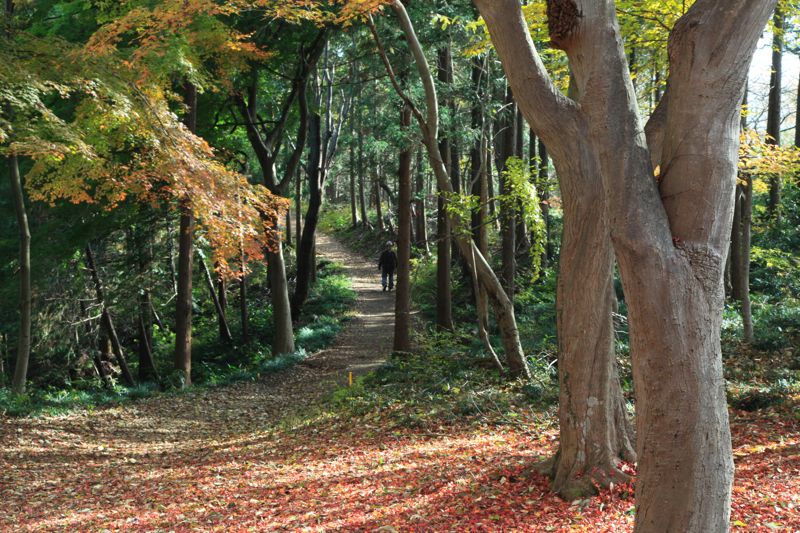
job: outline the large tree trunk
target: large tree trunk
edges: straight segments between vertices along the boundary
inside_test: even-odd
[[[620,460],[635,461],[630,423],[627,418],[615,358],[612,307],[615,297],[613,286],[613,257],[595,157],[584,143],[576,142],[577,149],[572,164],[558,165],[563,207],[563,230],[557,289],[557,313],[559,389],[559,412],[560,446],[553,465],[553,489],[569,500],[595,492],[595,485],[603,487],[628,477],[619,469]]]
[[[587,120],[588,138],[598,152],[611,223],[611,235],[620,266],[628,307],[637,401],[638,480],[636,530],[641,531],[727,531],[733,468],[719,339],[722,302],[722,266],[732,218],[732,199],[738,149],[739,107],[748,65],[759,34],[775,2],[746,0],[710,0],[697,2],[677,24],[670,41],[671,70],[663,146],[656,157],[662,170],[658,187],[653,178],[653,169],[619,35],[613,3],[581,1],[572,15],[560,4],[551,3],[551,38],[567,50],[581,97],[579,110],[569,103],[555,102],[564,113]],[[529,93],[544,77],[534,80],[507,67],[513,85],[524,91],[520,76],[525,76]],[[559,96],[548,89],[544,97],[553,101]],[[525,114],[535,121],[534,106]]]
[[[615,250],[619,262],[628,306],[638,417],[637,531],[728,531],[733,466],[719,339],[722,303],[722,268],[731,226],[739,131],[738,108],[754,47],[776,1],[772,0],[698,0],[677,24],[670,41],[670,81],[660,138],[645,138],[611,0],[548,1],[551,41],[567,51],[581,98],[579,106],[562,95],[551,83],[533,46],[517,0],[477,0],[524,113],[556,157],[563,135],[564,125],[574,120],[586,125],[588,139],[599,157]],[[653,159],[662,169],[658,184],[653,178]]]
[[[181,371],[183,379],[182,386],[187,387],[191,385],[192,315],[193,240],[195,220],[189,196],[180,199],[180,217],[176,311],[175,369]],[[196,133],[197,109],[197,88],[192,84],[187,82],[185,86],[185,95],[184,99],[188,109],[186,120],[187,127],[192,133]]]
[[[398,232],[397,253],[398,259],[395,304],[395,323],[393,349],[396,352],[411,352],[410,329],[410,272],[411,236],[411,146],[406,146],[399,156],[398,185]],[[401,112],[401,127],[404,131],[411,125],[411,109],[406,105]]]
[[[772,57],[772,63],[767,114],[767,143],[780,146],[781,140],[781,112],[782,90],[782,62],[784,42],[784,25],[785,17],[783,12],[779,7],[775,12],[773,18],[774,27],[773,32]],[[779,174],[775,174],[770,177],[768,208],[770,213],[776,213],[781,201],[781,178]]]
[[[17,156],[13,155],[8,158],[8,165],[12,195],[19,233],[19,306],[20,316],[16,362],[12,385],[12,390],[19,395],[25,391],[31,346],[31,307],[32,301],[31,278],[31,263],[30,254],[31,238]],[[9,14],[10,9],[6,8]]]
[[[268,272],[271,289],[273,311],[274,335],[271,352],[275,355],[291,353],[295,351],[295,345],[292,326],[292,319],[283,249],[281,243],[276,243],[273,250],[268,253]]]

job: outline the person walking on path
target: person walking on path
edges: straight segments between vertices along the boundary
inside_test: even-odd
[[[383,291],[387,291],[387,285],[390,292],[394,286],[394,274],[397,267],[397,256],[392,247],[392,241],[387,241],[386,246],[379,259],[378,268],[381,272],[381,282]]]

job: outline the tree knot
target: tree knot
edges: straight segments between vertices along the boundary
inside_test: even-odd
[[[569,38],[573,35],[579,24],[579,19],[583,16],[574,0],[547,0],[546,11],[549,32],[552,44],[555,48],[563,49]]]
[[[708,246],[700,245],[696,243],[688,242],[678,238],[673,238],[673,243],[676,249],[688,260],[692,273],[697,281],[707,294],[712,295],[716,293],[721,285],[722,267],[723,260],[718,253]]]

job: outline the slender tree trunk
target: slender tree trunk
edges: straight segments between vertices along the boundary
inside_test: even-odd
[[[167,241],[168,265],[172,290],[172,294],[176,296],[178,289],[175,250],[174,225],[174,221],[172,216],[168,216],[167,225]]]
[[[349,151],[350,158],[349,167],[349,194],[351,217],[351,226],[356,227],[359,223],[357,207],[356,182],[355,147],[351,144]],[[355,129],[351,121],[351,136],[355,136]]]
[[[767,143],[781,146],[781,111],[782,89],[782,62],[784,41],[783,37],[785,16],[780,7],[775,10],[773,18],[774,25],[772,51],[772,64],[770,81],[769,98],[767,114]],[[770,213],[776,214],[781,200],[781,177],[778,173],[770,176],[768,208]]]
[[[452,330],[454,326],[452,312],[451,273],[452,249],[449,218],[446,212],[446,201],[444,195],[446,191],[437,182],[437,298],[436,302],[437,322],[438,327],[448,330]],[[439,81],[443,83],[450,83],[452,70],[449,62],[450,56],[449,51],[446,47],[438,50],[437,75]],[[452,158],[450,142],[445,134],[439,141],[438,148],[448,175],[452,172]]]
[[[502,244],[501,248],[502,272],[501,276],[504,289],[512,301],[515,289],[514,281],[516,270],[516,218],[514,214],[516,206],[512,201],[507,199],[500,205],[501,232]],[[498,173],[500,177],[500,194],[504,196],[511,194],[505,173],[507,166],[507,159],[515,155],[516,147],[516,110],[510,86],[506,90],[504,118],[501,127],[500,149],[498,151]]]
[[[743,331],[744,342],[752,343],[754,339],[753,324],[750,296],[750,263],[751,241],[752,213],[753,203],[752,176],[746,173],[743,177],[746,183],[742,186],[743,190],[743,194],[741,210],[741,227],[742,231],[741,244],[740,286],[742,311]]]
[[[140,381],[144,381],[152,379],[159,383],[160,378],[154,362],[152,347],[152,331],[147,331],[153,329],[147,327],[143,316],[139,314],[138,327],[140,341],[139,354],[139,377]]]
[[[292,225],[291,210],[290,208],[286,210],[285,221],[285,237],[286,247],[289,248],[293,247],[292,240]]]
[[[361,109],[359,105],[356,111],[356,117],[358,121],[358,129],[357,133],[358,137],[358,193],[359,205],[362,223],[369,228],[370,224],[368,215],[367,204],[364,181],[364,176],[365,172],[364,165],[363,133],[362,126]],[[360,92],[359,94],[359,103],[360,105]]]
[[[427,224],[427,215],[425,202],[426,190],[424,180],[423,152],[424,148],[420,146],[417,151],[416,186],[416,196],[417,194],[416,207],[417,214],[416,221],[416,241],[417,245],[423,252],[425,256],[430,254],[428,239]]]
[[[249,328],[249,319],[247,285],[244,250],[242,248],[240,252],[241,257],[239,287],[239,304],[240,318],[242,333],[242,340],[243,344],[248,344],[250,341]]]
[[[94,355],[92,359],[96,370],[102,381],[104,386],[109,387],[112,385],[106,368],[103,362],[102,354],[103,352],[99,342],[92,351]],[[89,322],[90,316],[85,301],[80,299],[79,304],[81,316],[85,321],[85,334],[87,339],[92,337],[92,329]]]
[[[182,387],[191,387],[192,315],[193,242],[195,221],[191,205],[191,200],[187,197],[183,197],[180,203],[180,219],[178,265],[178,286],[176,304],[176,320],[175,368],[181,372],[183,380]],[[196,130],[197,110],[197,88],[192,84],[187,82],[185,86],[185,101],[188,107],[188,113],[186,119],[187,127],[193,134]]]
[[[87,244],[85,250],[86,263],[95,288],[96,297],[102,311],[101,318],[101,323],[110,342],[116,361],[120,368],[123,379],[126,385],[131,386],[135,386],[135,381],[130,371],[110,313],[106,301],[103,288],[90,245]]]
[[[377,221],[377,227],[379,232],[383,232],[385,229],[381,198],[381,189],[379,183],[380,178],[378,169],[373,171],[373,187]]]
[[[217,296],[223,311],[223,315],[224,321],[218,321],[221,338],[224,334],[223,331],[228,324],[227,317],[228,301],[227,286],[227,282],[219,273],[216,278]],[[219,265],[215,265],[215,269],[217,269]]]
[[[298,171],[295,180],[295,205],[294,203],[295,211],[295,240],[297,248],[297,253],[299,253],[299,243],[301,238],[302,230],[302,180],[301,173]]]
[[[211,274],[202,254],[201,254],[200,250],[197,250],[200,265],[202,269],[203,276],[210,294],[218,319],[218,323],[222,325],[220,338],[224,342],[229,343],[232,341],[232,337],[225,315],[225,311],[218,297]]]
[[[542,266],[546,267],[555,261],[552,234],[552,221],[550,211],[550,193],[549,164],[549,157],[547,149],[543,142],[540,138],[538,141],[538,156],[539,160],[538,175],[538,190],[540,197],[540,205],[542,216],[545,226],[545,236],[544,251],[542,261]]]
[[[146,381],[153,378],[158,382],[158,377],[153,359],[152,350],[153,307],[150,284],[148,274],[152,261],[152,234],[149,229],[136,226],[129,232],[131,248],[134,254],[138,270],[140,289],[138,296],[138,353],[139,363],[138,376],[140,381]]]
[[[800,74],[798,77],[798,81],[796,97],[795,106],[795,117],[800,117]],[[794,145],[796,148],[800,148],[800,120],[796,119],[795,132]]]
[[[312,272],[315,268],[313,250],[315,233],[322,202],[321,190],[323,185],[321,143],[321,119],[316,109],[311,115],[309,125],[309,144],[308,175],[309,197],[301,238],[298,244],[298,256],[296,288],[291,303],[292,320],[299,319],[301,309],[307,298],[310,290]]]
[[[24,200],[24,195],[17,157],[13,155],[8,158],[8,166],[11,185],[11,190],[17,222],[19,237],[19,308],[20,316],[16,362],[12,385],[12,390],[16,393],[21,394],[25,391],[31,348],[32,297],[31,282],[31,262],[30,253],[31,239],[26,208]],[[9,6],[8,2],[6,13],[10,13]]]
[[[398,201],[398,258],[395,303],[395,324],[393,350],[397,352],[411,352],[410,327],[410,268],[411,246],[411,146],[407,146],[399,155],[398,184],[399,188]],[[401,128],[406,131],[411,123],[411,108],[407,105],[401,110]]]
[[[734,300],[741,301],[744,287],[742,266],[743,262],[742,235],[742,211],[744,191],[742,185],[737,185],[735,189],[734,204],[734,211],[729,256],[731,288],[731,295]]]

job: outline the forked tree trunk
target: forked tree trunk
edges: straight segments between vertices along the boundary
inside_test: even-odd
[[[16,394],[21,394],[25,391],[31,346],[31,309],[32,301],[31,278],[31,264],[30,253],[31,239],[26,208],[17,157],[13,155],[8,158],[8,165],[14,208],[16,216],[19,236],[19,304],[20,316],[16,362],[12,385],[12,389]],[[10,13],[8,6],[6,13]]]
[[[574,119],[586,124],[585,137],[599,157],[612,238],[620,268],[628,306],[637,406],[638,465],[636,531],[724,532],[728,530],[733,468],[720,346],[723,262],[731,227],[739,138],[739,106],[750,61],[758,38],[776,2],[772,0],[698,0],[677,23],[670,39],[670,75],[661,147],[645,138],[612,0],[548,0],[551,41],[567,51],[581,98],[578,106],[554,88],[533,46],[517,0],[477,0],[526,117],[545,139],[556,158],[559,125]],[[653,176],[653,157],[663,170],[657,183]]]
[[[411,236],[411,146],[407,146],[400,152],[399,159],[398,182],[398,231],[397,254],[398,258],[395,303],[395,323],[393,349],[396,352],[411,352],[410,329],[410,272]],[[406,105],[401,112],[401,128],[406,131],[411,123],[411,109]]]

